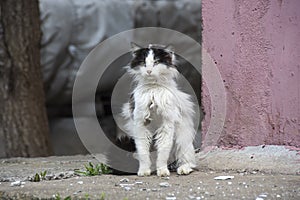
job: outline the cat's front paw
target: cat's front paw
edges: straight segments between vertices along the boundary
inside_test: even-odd
[[[151,170],[149,169],[139,169],[138,172],[138,174],[136,175],[141,176],[150,176],[151,174]]]
[[[186,175],[190,174],[193,170],[190,166],[189,164],[185,164],[181,166],[177,169],[177,174],[182,175]]]
[[[168,168],[159,168],[161,169],[157,169],[157,176],[163,177],[170,176],[170,172],[169,172]]]

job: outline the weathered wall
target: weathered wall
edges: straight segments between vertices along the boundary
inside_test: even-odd
[[[300,147],[300,0],[202,0],[203,24],[203,47],[210,55],[215,62],[222,76],[226,91],[227,101],[227,113],[224,128],[215,144],[228,147],[267,144],[287,145]],[[203,107],[206,114],[203,123],[203,147],[210,145],[205,141],[206,131],[210,121],[211,109],[208,90],[203,83]]]

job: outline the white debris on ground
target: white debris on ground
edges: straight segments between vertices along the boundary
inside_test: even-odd
[[[170,184],[167,182],[162,182],[158,184],[160,185],[158,186],[163,187],[170,187]]]
[[[13,182],[9,185],[12,187],[20,186],[24,186],[25,184],[25,182],[20,181],[16,181],[14,182]]]
[[[138,185],[142,185],[144,183],[141,181],[136,181],[135,184]]]
[[[120,183],[124,183],[129,182],[129,179],[128,178],[124,178],[120,180]]]
[[[234,178],[234,176],[218,176],[213,179],[215,180],[229,180]]]

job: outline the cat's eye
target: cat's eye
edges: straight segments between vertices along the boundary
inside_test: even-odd
[[[156,60],[154,62],[155,65],[159,64],[159,62],[160,61]]]

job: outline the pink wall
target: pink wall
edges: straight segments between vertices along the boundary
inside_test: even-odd
[[[232,147],[266,144],[287,145],[300,147],[300,0],[202,0],[203,28],[203,47],[210,55],[215,62],[223,78],[227,97],[227,111],[224,128],[216,144],[221,146]],[[205,115],[203,123],[203,147],[210,145],[205,139],[207,130],[210,120],[211,108],[208,90],[203,83],[203,103]]]

